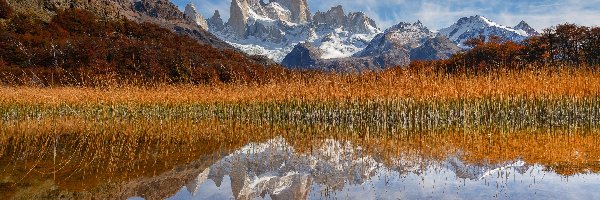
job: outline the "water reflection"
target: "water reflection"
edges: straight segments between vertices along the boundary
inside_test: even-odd
[[[600,188],[600,130],[556,129],[532,129],[522,130],[453,128],[436,131],[382,130],[365,127],[343,127],[323,125],[257,123],[253,124],[216,120],[192,122],[188,120],[152,121],[136,120],[101,123],[68,118],[50,122],[24,121],[0,124],[0,153],[0,199],[125,199],[138,196],[148,199],[334,199],[423,199],[532,198],[536,199],[555,198],[567,199],[574,198],[600,199],[595,193],[595,189]]]
[[[517,158],[511,161],[492,164],[484,162],[473,164],[464,160],[461,151],[441,159],[428,158],[416,153],[400,153],[392,158],[385,158],[379,154],[365,151],[361,146],[350,143],[329,139],[307,150],[298,150],[284,138],[279,137],[265,142],[249,144],[215,162],[192,179],[169,199],[479,199],[502,198],[549,199],[600,199],[600,193],[596,192],[600,185],[600,175],[592,173],[585,173],[569,177],[557,174],[544,166],[524,161]]]

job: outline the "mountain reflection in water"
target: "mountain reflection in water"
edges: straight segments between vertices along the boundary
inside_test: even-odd
[[[389,161],[371,153],[367,153],[360,147],[350,143],[329,139],[307,151],[298,151],[283,138],[279,137],[262,143],[249,144],[219,160],[205,169],[169,199],[488,199],[492,198],[559,199],[600,199],[600,193],[596,192],[600,185],[600,175],[590,172],[567,177],[548,170],[546,166],[535,164],[529,164],[518,158],[512,161],[498,164],[469,164],[461,159],[460,153],[441,160],[427,159],[415,153],[403,153]]]

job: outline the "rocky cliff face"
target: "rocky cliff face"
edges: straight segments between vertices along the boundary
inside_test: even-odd
[[[184,15],[176,7],[176,6],[169,1],[163,0],[140,0],[138,1],[133,1],[133,8],[137,13],[149,16],[149,17],[158,18],[169,20],[179,20],[184,18]]]
[[[339,58],[348,57],[364,48],[373,37],[380,32],[375,23],[363,13],[351,13],[347,15],[341,6],[334,7],[326,12],[318,12],[313,18],[310,14],[306,0],[272,0],[267,3],[257,0],[233,0],[230,7],[231,16],[227,24],[222,28],[218,27],[220,17],[214,17],[209,20],[209,30],[222,39],[227,41],[237,48],[249,54],[266,56],[278,62],[282,62],[286,55],[291,52],[296,44],[303,43],[309,43],[314,47],[322,51],[321,58]]]
[[[311,14],[309,10],[308,4],[306,0],[273,0],[270,2],[275,2],[279,4],[285,8],[289,9],[290,13],[291,22],[296,23],[306,23],[310,21],[311,19]]]
[[[224,28],[224,24],[220,14],[218,10],[215,10],[215,11],[212,17],[207,20],[207,23],[210,31],[219,32],[223,30]]]
[[[243,36],[245,29],[246,24],[248,17],[249,3],[245,0],[234,0],[231,2],[230,11],[230,18],[228,22],[229,27],[231,28],[233,32],[237,34],[239,36]]]
[[[339,27],[345,25],[346,19],[345,11],[341,5],[337,5],[339,6],[332,7],[329,11],[323,12],[317,12],[314,17],[313,19],[315,24],[318,25],[326,25],[334,27]]]
[[[306,0],[271,0],[266,4],[261,1],[263,0],[232,0],[230,8],[230,18],[228,24],[233,32],[240,37],[246,36],[246,27],[250,24],[258,22],[264,25],[278,20],[286,22],[300,24],[308,22],[310,19],[310,14]]]
[[[348,31],[357,34],[370,34],[378,32],[376,23],[362,12],[352,12],[346,15],[342,6],[332,7],[328,12],[317,12],[313,18],[314,22],[314,26],[320,28],[343,28]]]
[[[186,5],[184,13],[185,17],[190,21],[197,24],[197,25],[206,30],[208,30],[208,24],[206,20],[197,10],[194,4],[191,3]]]

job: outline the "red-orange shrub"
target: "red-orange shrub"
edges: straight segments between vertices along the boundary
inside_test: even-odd
[[[178,82],[201,83],[224,82],[264,82],[279,76],[286,71],[278,66],[264,66],[257,60],[251,59],[231,50],[219,50],[207,45],[200,44],[195,40],[186,36],[182,36],[153,24],[145,23],[140,24],[124,19],[116,21],[102,21],[88,11],[72,9],[59,12],[48,24],[22,15],[11,18],[7,29],[0,31],[0,59],[5,61],[5,65],[0,71],[14,75],[50,77],[54,78],[40,78],[43,84],[72,84],[86,82],[110,75],[115,75],[119,80],[128,81],[138,78],[140,82]]]

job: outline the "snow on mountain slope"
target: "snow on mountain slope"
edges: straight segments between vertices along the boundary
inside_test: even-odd
[[[321,59],[325,59],[344,58],[349,57],[365,48],[370,40],[371,40],[377,35],[373,34],[355,34],[351,32],[343,30],[342,28],[338,28],[327,34],[328,31],[322,31],[320,36],[317,36],[322,39],[312,43],[319,48],[322,52]]]
[[[439,30],[439,33],[444,35],[457,44],[461,47],[465,48],[464,42],[472,38],[482,36],[488,37],[494,35],[506,40],[510,40],[518,42],[530,37],[533,32],[530,30],[522,30],[526,27],[513,28],[501,25],[490,20],[482,16],[476,15],[477,16],[465,17],[460,19],[454,24],[447,28]]]
[[[372,56],[379,55],[385,52],[392,51],[397,49],[410,48],[416,48],[422,45],[423,41],[427,39],[433,38],[437,35],[432,32],[420,22],[412,23],[414,24],[406,23],[402,22],[386,30],[384,33],[377,36],[370,42],[367,48],[357,54],[358,57],[367,56]]]
[[[402,22],[388,29],[383,33],[378,35],[373,38],[368,37],[358,38],[350,43],[361,48],[347,49],[347,54],[326,48],[335,45],[338,47],[343,46],[336,43],[340,43],[335,37],[331,36],[325,38],[326,43],[308,44],[298,44],[285,58],[282,63],[285,67],[296,69],[303,69],[318,70],[342,73],[353,73],[365,71],[380,70],[396,66],[405,66],[414,60],[433,60],[446,59],[461,50],[458,46],[442,35],[437,34],[431,31],[420,22],[412,23],[406,23]],[[343,57],[354,52],[356,52],[350,57]],[[361,35],[355,33],[354,38]]]
[[[369,18],[363,13],[359,12],[346,14],[341,6],[337,6],[326,12],[318,12],[311,17],[306,0],[273,0],[266,3],[259,0],[233,0],[231,4],[231,17],[225,27],[208,29],[216,36],[246,53],[253,55],[262,55],[281,63],[286,55],[291,52],[296,44],[308,42],[323,51],[322,59],[342,58],[349,57],[365,48],[370,40],[381,32],[377,27],[374,21]],[[209,27],[220,27],[220,16],[216,15],[209,20]],[[218,22],[213,25],[212,21]]]
[[[541,34],[538,32],[530,26],[524,21],[522,21],[516,26],[512,28],[516,30],[521,30],[526,32],[529,36],[538,36]]]

